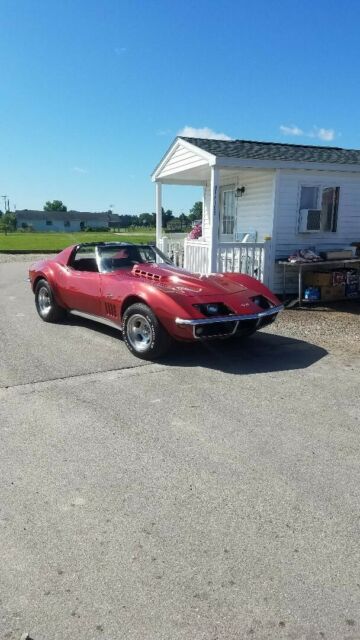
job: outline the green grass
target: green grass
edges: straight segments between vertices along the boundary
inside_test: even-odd
[[[143,243],[151,242],[155,240],[155,236],[154,232],[146,233],[142,232],[136,233],[131,232],[118,234],[106,232],[104,233],[88,232],[70,233],[35,233],[25,233],[17,233],[0,234],[0,251],[32,251],[37,252],[53,250],[54,251],[60,250],[70,245],[82,242],[86,242],[109,241]]]

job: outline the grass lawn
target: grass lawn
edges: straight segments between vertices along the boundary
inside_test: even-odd
[[[49,250],[58,251],[70,245],[82,242],[109,241],[127,241],[137,243],[145,243],[155,241],[155,232],[146,233],[142,232],[137,233],[133,232],[117,234],[111,233],[82,232],[76,233],[39,233],[33,232],[31,233],[18,233],[0,234],[0,251],[30,251],[39,252]]]

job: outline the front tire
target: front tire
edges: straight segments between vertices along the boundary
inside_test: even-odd
[[[41,279],[37,284],[35,290],[35,303],[37,311],[43,321],[55,323],[63,319],[66,315],[66,310],[56,303],[52,290],[47,280]]]
[[[142,303],[136,303],[127,308],[123,317],[123,338],[126,345],[132,354],[142,359],[149,360],[154,360],[164,355],[171,345],[171,338],[162,326],[153,311],[146,305]]]

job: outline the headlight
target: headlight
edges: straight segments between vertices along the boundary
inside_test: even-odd
[[[206,303],[194,304],[193,306],[199,310],[204,316],[208,317],[217,316],[230,315],[234,312],[223,303],[221,302],[217,303],[213,302],[214,303]]]
[[[219,305],[217,304],[208,304],[206,305],[205,305],[207,313],[210,315],[216,315],[218,312],[219,314]]]

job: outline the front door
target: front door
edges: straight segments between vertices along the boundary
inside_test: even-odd
[[[234,242],[234,236],[236,220],[236,208],[235,187],[231,185],[227,186],[221,187],[220,194],[220,206],[221,210],[220,217],[220,241],[227,242]]]

